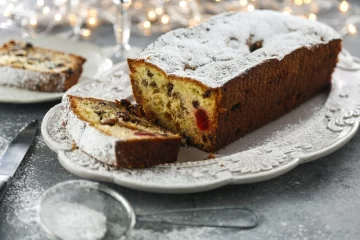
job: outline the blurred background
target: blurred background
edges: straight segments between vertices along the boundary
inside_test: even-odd
[[[47,35],[53,35],[83,41],[89,41],[101,46],[113,45],[126,49],[130,49],[129,40],[132,45],[131,37],[135,36],[134,43],[144,37],[148,37],[150,42],[163,33],[176,28],[194,26],[214,15],[227,11],[254,11],[258,9],[270,9],[299,16],[314,21],[321,21],[333,27],[344,37],[356,36],[360,27],[360,0],[347,1],[333,0],[98,0],[0,0],[0,8],[2,12],[0,19],[0,31],[12,32],[25,38],[32,38]]]

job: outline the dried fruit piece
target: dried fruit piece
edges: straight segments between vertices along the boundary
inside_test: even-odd
[[[130,114],[134,115],[138,117],[142,117],[145,116],[145,112],[143,110],[142,106],[137,104],[133,104],[135,105],[129,105],[127,108],[130,113]]]
[[[149,70],[147,72],[147,76],[151,78],[155,75]]]
[[[170,98],[171,97],[172,89],[173,91],[174,85],[171,83],[169,83],[166,85],[167,89],[167,94]]]
[[[94,110],[95,113],[100,116],[101,115],[105,112],[102,110]]]
[[[205,110],[201,109],[198,109],[195,114],[196,122],[198,128],[202,131],[208,130],[210,125],[209,122],[209,118]]]
[[[157,84],[155,82],[151,82],[150,85],[150,86],[154,88],[158,88]]]
[[[127,122],[131,120],[131,118],[128,112],[117,112],[116,115],[116,117],[121,118],[123,118],[121,119],[125,122]]]
[[[188,70],[192,70],[192,71],[196,70],[197,67],[196,66],[192,66],[188,64],[185,64],[184,67],[184,71]]]
[[[209,90],[207,90],[202,96],[204,97],[202,98],[207,98],[211,96],[212,94],[213,93]]]
[[[111,126],[115,125],[115,124],[118,120],[117,118],[113,117],[108,117],[110,118],[106,118],[101,120],[101,124],[105,125],[109,125]]]
[[[198,101],[195,100],[193,101],[192,102],[193,107],[197,109],[199,106],[200,105]]]
[[[142,85],[146,87],[148,86],[148,81],[145,79],[142,80]]]
[[[72,75],[74,72],[72,68],[68,68],[65,72],[68,76]]]
[[[116,102],[120,103],[120,107],[121,106],[127,107],[131,105],[131,102],[129,100],[125,99],[121,99],[121,100]]]

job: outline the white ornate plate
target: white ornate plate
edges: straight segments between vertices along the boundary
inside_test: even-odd
[[[178,162],[141,170],[115,169],[99,162],[79,150],[71,150],[71,140],[61,125],[61,104],[57,105],[48,112],[42,123],[42,133],[45,141],[49,147],[58,153],[58,157],[62,165],[69,171],[79,176],[90,179],[109,182],[135,189],[152,192],[171,193],[181,193],[198,192],[213,189],[229,184],[237,184],[252,183],[267,180],[282,175],[300,164],[317,159],[333,152],[349,141],[359,128],[360,112],[360,66],[354,62],[345,59],[341,61],[333,76],[331,92],[318,95],[290,113],[246,136],[217,152],[215,159],[205,160],[208,154],[194,148],[181,147]],[[107,99],[131,98],[131,90],[128,78],[126,65],[119,65],[117,70],[102,81],[95,81],[79,85],[70,90],[71,94],[100,97]],[[97,89],[102,89],[101,93]]]
[[[79,81],[83,81],[90,77],[96,77],[111,69],[112,65],[111,60],[107,58],[101,48],[89,43],[81,42],[77,42],[66,39],[51,37],[43,37],[25,41],[32,42],[34,45],[75,54],[82,56],[87,59],[87,60],[83,67],[83,72]],[[0,86],[0,102],[15,103],[33,103],[51,101],[60,99],[65,93],[51,93],[32,91],[10,87]],[[8,37],[0,37],[0,45],[10,39],[18,39],[15,37]],[[0,76],[1,77],[7,77],[5,76]]]

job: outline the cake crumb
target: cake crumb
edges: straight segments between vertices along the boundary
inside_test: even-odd
[[[77,146],[75,142],[73,142],[71,146],[72,151],[76,150],[77,148]]]
[[[213,159],[217,157],[212,153],[210,153],[207,158],[208,159]]]

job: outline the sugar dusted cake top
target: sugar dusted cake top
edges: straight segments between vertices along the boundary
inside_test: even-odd
[[[341,39],[340,35],[331,28],[323,24],[268,10],[261,10],[250,13],[246,12],[220,14],[193,28],[175,30],[163,35],[140,54],[139,58],[157,66],[169,75],[191,78],[213,88],[220,87],[233,78],[240,75],[249,69],[270,59],[280,59],[298,48],[305,47],[309,48],[318,44],[325,44],[334,39]]]

